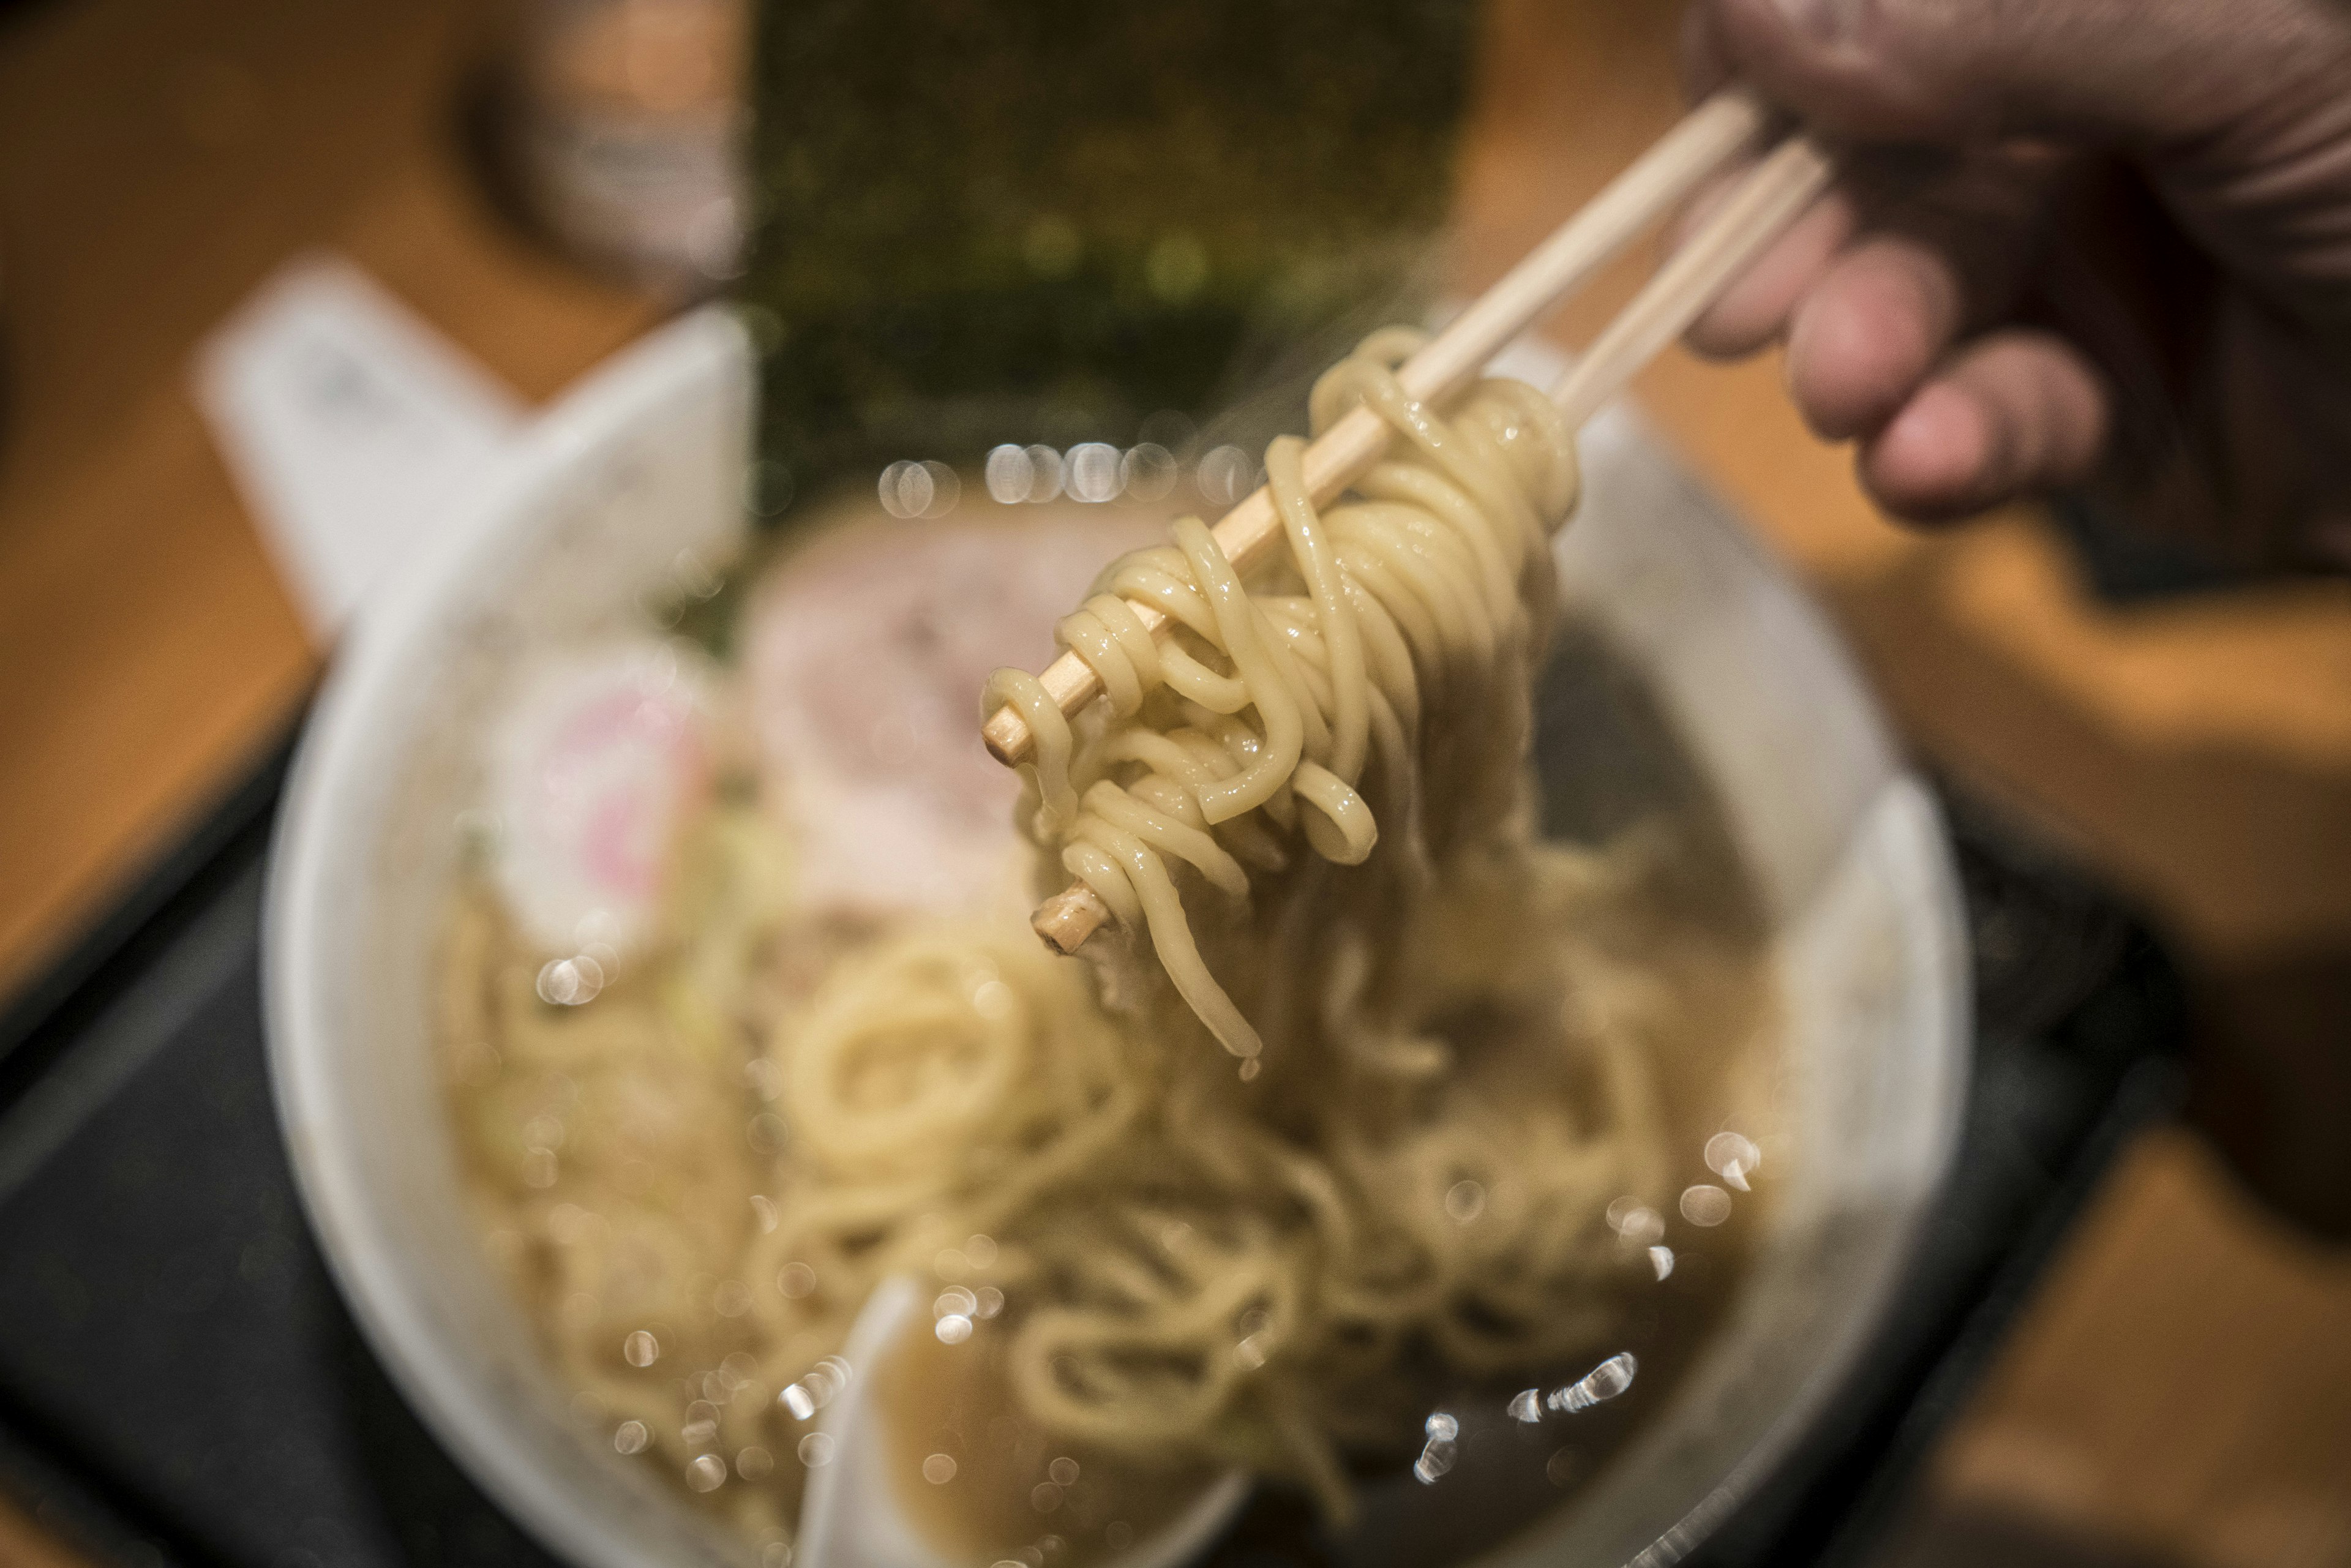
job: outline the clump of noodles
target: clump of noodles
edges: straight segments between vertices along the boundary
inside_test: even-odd
[[[1302,441],[1283,436],[1267,451],[1266,475],[1290,547],[1285,559],[1245,583],[1198,518],[1177,520],[1171,545],[1133,553],[1111,566],[1081,609],[1058,624],[1055,637],[1099,674],[1113,717],[1074,729],[1032,674],[1000,669],[986,685],[983,711],[1011,703],[1035,737],[1025,828],[1127,925],[1144,925],[1169,980],[1229,1052],[1255,1059],[1263,1037],[1205,959],[1171,861],[1224,899],[1212,924],[1245,927],[1253,878],[1289,871],[1299,836],[1325,862],[1364,866],[1382,836],[1366,789],[1400,832],[1377,889],[1353,888],[1353,897],[1409,898],[1461,824],[1511,809],[1525,753],[1531,662],[1547,642],[1553,601],[1549,538],[1578,491],[1573,434],[1551,400],[1520,382],[1487,379],[1447,414],[1411,400],[1393,373],[1420,335],[1392,329],[1374,335],[1316,384],[1310,409],[1316,432],[1361,403],[1392,425],[1401,449],[1356,483],[1351,502],[1318,513],[1301,476]],[[1142,625],[1128,601],[1156,604],[1176,627],[1163,644]]]
[[[805,1473],[799,1447],[842,1374],[837,1357],[874,1288],[898,1275],[966,1291],[1002,1354],[1018,1413],[1069,1450],[1176,1477],[1236,1467],[1300,1481],[1340,1521],[1353,1510],[1346,1451],[1389,1452],[1452,1376],[1541,1375],[1610,1351],[1646,1264],[1604,1217],[1612,1199],[1667,1203],[1667,1156],[1652,1060],[1688,1048],[1697,975],[1752,978],[1729,953],[1649,951],[1656,976],[1583,934],[1624,926],[1654,889],[1656,847],[1635,839],[1605,852],[1548,846],[1529,861],[1440,866],[1401,951],[1389,1014],[1412,1051],[1314,1026],[1254,1082],[1219,1069],[1176,1000],[1155,1021],[1106,1010],[1083,964],[1052,956],[1014,922],[837,934],[775,916],[761,944],[716,901],[701,901],[705,925],[582,1009],[551,1009],[530,993],[520,939],[484,898],[468,904],[456,928],[447,1038],[475,1041],[498,1066],[458,1095],[485,1215],[558,1361],[599,1412],[601,1438],[648,1455],[759,1539],[790,1530]],[[831,944],[810,988],[777,977],[808,944]],[[707,960],[713,945],[766,956],[766,971]],[[726,988],[689,1002],[686,964]]]
[[[652,1458],[788,1560],[813,1413],[839,1389],[849,1329],[878,1284],[911,1276],[971,1318],[1000,1363],[1016,1414],[1086,1462],[1165,1479],[1238,1468],[1308,1486],[1334,1521],[1351,1513],[1350,1457],[1409,1458],[1429,1402],[1465,1377],[1537,1377],[1614,1349],[1647,1261],[1606,1219],[1612,1200],[1665,1207],[1669,1172],[1657,1064],[1758,1026],[1764,993],[1751,948],[1656,913],[1674,852],[1668,837],[1637,831],[1596,851],[1540,841],[1526,765],[1531,677],[1552,614],[1547,536],[1575,492],[1567,432],[1531,389],[1489,381],[1442,416],[1404,399],[1390,371],[1410,340],[1382,334],[1317,387],[1318,426],[1360,398],[1405,434],[1405,447],[1325,514],[1305,503],[1293,443],[1268,454],[1291,547],[1288,562],[1243,585],[1196,521],[1177,524],[1175,547],[1125,559],[1061,634],[1101,670],[1112,702],[1067,727],[1030,682],[990,683],[1028,714],[1039,743],[1024,817],[1040,846],[1040,879],[1075,873],[1152,936],[1172,982],[1053,957],[1017,921],[855,925],[793,906],[788,865],[743,807],[715,803],[686,832],[663,942],[585,1009],[549,1008],[530,992],[531,956],[485,894],[453,926],[443,1032],[485,1218],[563,1368],[591,1398],[603,1438]],[[1114,595],[1158,601],[1182,629],[1155,646]],[[1246,1064],[1200,1048],[1202,1019]]]

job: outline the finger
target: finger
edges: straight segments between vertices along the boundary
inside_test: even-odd
[[[2066,341],[2045,332],[2010,329],[1975,342],[1924,386],[1862,450],[1857,465],[1865,486],[1886,511],[1915,521],[1932,522],[1965,517],[2016,497],[2077,482],[2088,476],[2104,453],[2111,423],[2111,402],[2103,380],[2085,358]]]
[[[1733,358],[1788,335],[1795,319],[1842,268],[1855,267],[1864,285],[1885,282],[1886,256],[1852,242],[1855,233],[1881,235],[1907,245],[1891,284],[1908,285],[1928,331],[1925,357],[1910,353],[1907,383],[1872,383],[1863,407],[1823,406],[1829,427],[1838,438],[1865,432],[1889,414],[1958,330],[1987,323],[2014,305],[2020,281],[2045,243],[2049,192],[2069,164],[2064,156],[2026,147],[1958,151],[1881,149],[1851,152],[1837,184],[1758,261],[1693,328],[1688,341],[1700,354]],[[1681,222],[1687,231],[1727,194],[1727,185],[1711,190]],[[1924,275],[1928,255],[1946,263],[1935,276]],[[1912,345],[1899,338],[1886,346],[1896,352]]]
[[[1959,337],[2008,318],[2047,242],[2047,192],[2064,161],[2034,151],[1994,149],[1951,154],[1877,154],[1853,159],[1844,180],[1868,237],[1846,249],[1797,305],[1788,331],[1791,392],[1814,428],[1832,440],[1870,434],[1904,405]]]
[[[1810,425],[1824,438],[1840,441],[1876,431],[1907,403],[1952,342],[1961,323],[1962,289],[1949,253],[1907,236],[1883,235],[1869,238],[1839,257],[1798,304],[1789,329],[1788,376],[1791,392]]]
[[[1686,340],[1702,356],[1721,359],[1742,357],[1779,340],[1797,304],[1817,284],[1849,241],[1856,226],[1856,214],[1849,194],[1833,189],[1790,225],[1690,328]],[[1684,234],[1693,230],[1730,188],[1728,183],[1687,213],[1681,226]]]

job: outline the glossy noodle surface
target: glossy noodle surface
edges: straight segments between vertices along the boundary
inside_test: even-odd
[[[1445,1562],[1499,1541],[1570,1499],[1677,1377],[1727,1301],[1769,1190],[1761,1093],[1773,1017],[1760,920],[1715,812],[1636,681],[1576,625],[1556,626],[1547,537],[1573,497],[1573,455],[1529,389],[1489,382],[1446,412],[1393,407],[1390,339],[1325,382],[1316,418],[1365,396],[1405,431],[1396,456],[1322,516],[1295,494],[1293,450],[1270,455],[1290,551],[1246,582],[1186,523],[1082,590],[1109,532],[1165,520],[971,503],[944,524],[846,521],[759,570],[739,666],[712,666],[643,936],[595,952],[591,996],[549,967],[586,957],[517,918],[499,836],[486,833],[447,929],[440,1036],[471,1187],[487,1240],[576,1400],[584,1437],[657,1470],[779,1566],[792,1556],[831,1404],[862,1397],[883,1414],[891,1497],[946,1562],[1117,1563],[1233,1471],[1255,1479],[1254,1498],[1225,1540],[1366,1563]],[[1046,581],[1086,606],[1061,632],[1102,670],[1110,700],[1039,743],[1040,766],[998,828],[967,819],[977,773],[899,693],[1042,661],[1029,605]],[[861,559],[895,616],[873,704],[810,707],[805,622],[855,598]],[[912,729],[890,743],[901,840],[922,864],[892,869],[883,827],[843,843],[831,800],[900,703]],[[1123,917],[1083,961],[1053,956],[1025,928],[1027,903],[1076,873]],[[886,1366],[850,1366],[842,1351],[877,1286],[911,1280],[923,1305]],[[1155,596],[1184,629],[1155,647],[1121,624],[1111,591]],[[1004,636],[941,622],[992,597]],[[922,873],[953,861],[957,894]],[[920,573],[954,555],[927,600]]]

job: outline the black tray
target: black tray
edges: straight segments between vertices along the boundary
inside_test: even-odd
[[[258,925],[269,825],[286,767],[281,751],[73,954],[0,1019],[0,1490],[100,1564],[221,1563],[248,1568],[396,1568],[402,1564],[533,1565],[552,1560],[475,1489],[416,1421],[353,1326],[304,1225],[273,1114],[261,1044]],[[2129,1134],[2177,1103],[2184,1009],[2172,967],[2142,929],[2095,888],[1976,810],[1954,809],[1979,959],[1979,1033],[1961,1158],[1893,1315],[1827,1424],[1692,1559],[1711,1568],[1863,1560],[1921,1458],[1973,1384],[2097,1176]]]

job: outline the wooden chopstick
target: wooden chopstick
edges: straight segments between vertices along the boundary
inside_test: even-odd
[[[1800,134],[1789,137],[1760,162],[1588,347],[1550,392],[1572,428],[1578,428],[1691,325],[1724,290],[1824,189],[1834,172],[1832,159],[1812,138]]]
[[[1734,278],[1824,189],[1834,171],[1830,156],[1806,135],[1789,137],[1761,161],[1588,348],[1550,393],[1577,427],[1692,324]],[[1108,906],[1081,882],[1039,905],[1031,925],[1045,941],[1064,954],[1075,953],[1112,916]],[[1307,479],[1319,505],[1333,497],[1377,460],[1386,432],[1359,459],[1350,447],[1343,457],[1360,464],[1332,481],[1326,497],[1315,467],[1315,453],[1359,417],[1382,423],[1360,409],[1329,431],[1306,455]],[[1249,521],[1243,548],[1261,551],[1280,533],[1269,497],[1262,489],[1227,516],[1215,531],[1229,558],[1245,570],[1248,563],[1226,533],[1251,507],[1261,505],[1266,522]],[[1041,678],[1067,713],[1100,691],[1091,670],[1066,653]],[[1010,714],[1001,709],[987,726],[991,751],[1008,762],[1027,748],[1027,727],[1019,721],[1018,736],[998,727]],[[1516,284],[1526,291],[1510,308],[1526,309],[1530,322],[1574,282],[1529,306],[1534,284],[1520,282],[1536,258],[1531,256],[1494,292]],[[1607,201],[1658,151],[1655,148],[1536,253],[1552,252],[1599,203]],[[1614,224],[1636,208],[1646,212],[1644,226],[1673,204],[1624,201],[1614,210]],[[1739,149],[1734,144],[1697,172],[1678,179],[1677,199]],[[1487,311],[1491,292],[1472,307],[1486,331],[1505,319],[1499,310]],[[1719,102],[1755,106],[1742,96],[1710,100],[1666,140],[1669,141]],[[1445,362],[1457,385],[1485,362],[1480,358],[1460,371]],[[1076,665],[1087,683],[1082,689],[1071,676],[1053,680],[1063,665]],[[1597,253],[1605,258],[1633,236],[1622,233]],[[1400,379],[1438,345],[1434,341],[1399,371]],[[1338,475],[1343,454],[1333,453],[1326,474]],[[1497,340],[1493,352],[1517,334],[1515,329]],[[1155,635],[1165,618],[1149,621]]]
[[[1684,119],[1397,370],[1406,392],[1422,401],[1442,401],[1474,378],[1495,355],[1756,139],[1770,120],[1767,110],[1747,90],[1734,87],[1719,92]],[[1338,422],[1303,454],[1303,477],[1318,507],[1332,501],[1384,455],[1393,432],[1377,415],[1359,408]],[[1283,535],[1270,493],[1261,487],[1232,508],[1212,531],[1237,570],[1249,570]],[[1066,652],[1041,672],[1039,679],[1064,714],[1073,714],[1102,690],[1092,669]],[[1033,741],[1024,718],[1006,706],[986,721],[982,735],[991,754],[1008,766],[1024,759]],[[1155,604],[1130,603],[1154,636],[1164,631],[1167,619]]]

